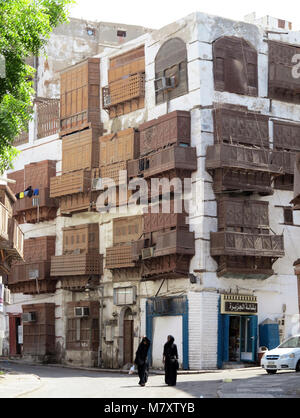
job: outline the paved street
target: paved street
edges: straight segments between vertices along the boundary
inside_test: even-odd
[[[20,374],[8,376],[0,379],[0,398],[8,397],[35,398],[139,398],[201,398],[257,398],[300,397],[300,374],[292,372],[282,372],[272,376],[267,375],[264,371],[258,368],[216,371],[211,373],[178,375],[178,383],[176,387],[169,387],[164,385],[164,375],[150,375],[148,385],[144,388],[138,387],[137,375],[131,376],[125,374],[88,371],[48,366],[34,366],[18,364],[7,362],[0,362],[0,367]],[[226,382],[229,378],[233,382]]]

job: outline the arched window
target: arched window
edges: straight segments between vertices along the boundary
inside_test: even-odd
[[[241,38],[233,37],[222,37],[214,42],[213,47],[214,75],[215,88],[216,90],[252,96],[258,96],[258,80],[257,57],[257,52],[248,42]]]
[[[167,41],[162,45],[155,58],[155,80],[156,104],[159,104],[183,95],[188,93],[187,59],[186,45],[180,38],[174,38]]]

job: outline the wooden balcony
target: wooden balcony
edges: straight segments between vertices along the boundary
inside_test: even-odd
[[[279,258],[284,257],[285,253],[284,248],[284,236],[274,235],[251,234],[235,232],[224,232],[211,233],[211,256],[247,256]]]
[[[227,168],[237,170],[255,172],[262,172],[272,174],[283,174],[283,171],[280,166],[276,165],[273,161],[273,152],[267,149],[260,149],[222,143],[207,147],[206,166],[207,171],[211,171],[220,168]]]
[[[29,282],[37,280],[45,280],[50,279],[50,273],[51,261],[38,261],[40,262],[28,263],[23,263],[14,265],[11,272],[8,282],[9,284],[13,284],[23,282]]]
[[[187,230],[189,226],[188,221],[188,215],[184,212],[182,213],[150,213],[144,214],[144,233],[150,233],[158,231],[165,230],[172,228],[187,228]]]
[[[207,148],[206,165],[206,169],[212,176],[214,180],[213,188],[215,193],[232,192],[255,192],[267,195],[273,194],[272,182],[272,178],[284,174],[284,168],[276,164],[274,160],[277,158],[281,164],[283,160],[271,151],[266,149],[260,149],[228,144],[217,144]]]
[[[275,273],[272,267],[274,259],[267,257],[239,256],[221,256],[217,258],[218,264],[218,268],[217,273],[219,277],[230,278],[243,279],[247,279],[264,280],[270,277]]]
[[[300,103],[300,79],[295,77],[293,73],[293,57],[299,54],[300,50],[299,46],[276,41],[268,41],[269,57],[269,77],[268,96],[274,99],[296,103]]]
[[[81,170],[69,173],[63,174],[64,175],[54,177],[50,179],[50,198],[58,198],[58,197],[70,195],[78,193],[86,193],[91,190],[91,171]]]
[[[191,142],[191,119],[190,112],[184,111],[174,111],[158,118],[147,122],[139,126],[140,136],[140,155],[143,156],[150,154],[157,150],[165,148],[175,144],[189,146]]]
[[[37,139],[44,138],[53,135],[58,134],[59,130],[60,122],[60,115],[59,108],[60,100],[58,99],[40,98],[36,98],[35,102],[37,106],[36,110],[37,112]]]
[[[115,270],[127,268],[132,268],[137,267],[137,256],[135,253],[135,249],[134,244],[130,243],[125,245],[119,245],[109,248],[107,248],[106,253],[106,263],[105,268],[111,270]]]
[[[274,165],[275,163],[275,166],[279,167],[283,173],[283,174],[287,174],[294,175],[294,171],[296,155],[295,152],[281,151],[274,151],[272,154],[272,160]]]
[[[119,80],[113,81],[109,84],[109,86],[102,89],[103,103],[103,109],[109,109],[112,107],[125,102],[144,97],[145,93],[145,73],[138,73],[136,74],[128,75],[128,77]]]
[[[190,264],[191,256],[183,255],[173,254],[168,256],[156,257],[149,260],[144,260],[142,264],[142,281],[147,281],[160,280],[166,278],[178,279],[183,278],[187,278],[189,273],[189,268]]]
[[[252,233],[254,229],[262,229],[269,233],[269,203],[265,201],[257,200],[242,199],[234,197],[223,196],[218,199],[218,228],[220,232],[229,228],[239,228],[240,231],[243,228],[252,229]]]
[[[18,264],[13,266],[10,274],[8,277],[8,284],[10,289],[12,293],[20,293],[33,295],[47,293],[54,293],[56,288],[56,280],[50,277],[50,269],[51,265],[50,261],[38,261],[38,262]]]
[[[8,211],[4,205],[0,203],[0,248],[2,255],[0,266],[0,269],[7,274],[10,270],[11,264],[13,260],[17,260],[21,261],[23,258],[24,236],[18,224],[14,219],[10,217]]]
[[[99,276],[103,274],[103,256],[99,254],[73,254],[71,255],[55,256],[51,258],[51,277],[60,277],[93,276]]]
[[[194,233],[189,231],[181,230],[171,230],[171,231],[160,233],[158,234],[154,252],[154,256],[156,257],[174,254],[188,255],[193,256],[195,253],[195,242]]]
[[[39,189],[39,196],[25,197],[22,199],[17,200],[14,206],[14,216],[20,224],[25,223],[29,223],[34,224],[34,223],[47,221],[55,219],[57,211],[58,205],[57,200],[50,198],[50,190],[48,187]]]
[[[186,172],[189,172],[189,178],[190,176],[190,172],[197,170],[197,161],[196,148],[187,147],[179,146],[175,146],[161,150],[154,154],[141,160],[140,161],[140,166],[144,161],[144,169],[143,173],[145,178],[147,178],[160,175],[162,173],[174,170]]]

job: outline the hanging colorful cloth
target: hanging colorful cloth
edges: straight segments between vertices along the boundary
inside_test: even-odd
[[[21,192],[19,196],[20,199],[23,199],[24,197],[24,192]]]
[[[33,196],[33,191],[32,186],[30,186],[25,190],[24,194],[26,194],[24,195],[30,198]]]

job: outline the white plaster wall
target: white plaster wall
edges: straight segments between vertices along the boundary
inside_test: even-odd
[[[154,368],[163,368],[163,361],[162,363],[164,345],[167,341],[167,336],[171,335],[174,337],[178,352],[178,359],[180,367],[182,367],[183,355],[183,321],[182,316],[164,316],[153,318],[153,326],[152,357],[152,364]]]
[[[189,363],[190,369],[198,370],[209,369],[215,369],[217,365],[218,333],[218,306],[219,294],[216,292],[189,292],[188,295],[189,317]]]

